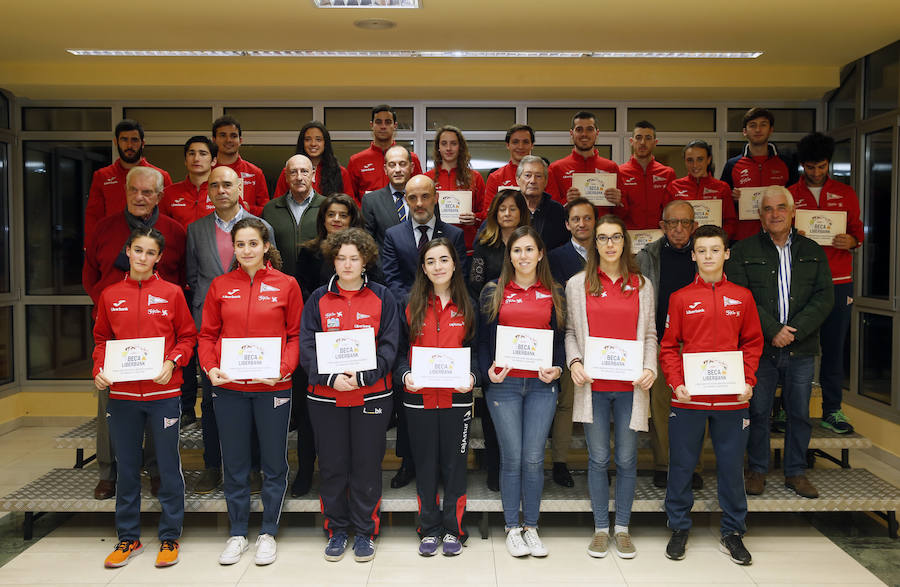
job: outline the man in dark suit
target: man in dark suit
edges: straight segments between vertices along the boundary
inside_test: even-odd
[[[191,306],[191,310],[197,329],[201,328],[203,304],[211,283],[217,277],[231,270],[234,256],[230,233],[235,223],[243,218],[256,218],[240,205],[243,192],[243,182],[236,172],[224,165],[211,170],[207,185],[207,193],[215,208],[214,212],[188,224],[185,265],[187,285],[194,293]],[[203,393],[201,403],[202,417],[201,421],[204,446],[204,471],[193,490],[199,493],[211,493],[221,482],[221,456],[218,431],[211,394],[211,384],[206,374],[201,372]],[[252,451],[253,464],[251,478],[259,475],[259,457],[258,448]],[[263,222],[271,233],[273,228],[264,220]]]
[[[373,236],[380,249],[384,242],[386,230],[408,219],[409,208],[405,200],[405,191],[407,182],[412,175],[413,169],[411,157],[407,149],[401,146],[394,145],[385,152],[384,169],[389,179],[389,184],[383,188],[365,194],[362,199],[362,209],[365,229]]]
[[[409,216],[407,220],[390,228],[386,231],[381,253],[385,281],[398,301],[405,305],[413,282],[419,267],[419,252],[426,243],[434,238],[445,237],[452,242],[463,265],[460,269],[467,275],[467,262],[466,249],[462,230],[457,227],[443,222],[436,213],[437,196],[434,182],[425,175],[418,175],[407,181],[405,198],[409,211]]]

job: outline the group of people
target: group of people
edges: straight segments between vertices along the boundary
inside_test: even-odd
[[[94,379],[98,390],[98,500],[116,496],[117,545],[104,564],[118,568],[140,551],[140,474],[146,467],[161,505],[157,567],[178,563],[185,487],[178,450],[178,430],[194,422],[199,365],[205,469],[192,490],[208,494],[224,483],[231,533],[218,562],[234,565],[248,549],[250,493],[260,493],[264,512],[254,558],[258,565],[274,562],[282,500],[309,492],[317,459],[327,561],[341,560],[350,544],[356,561],[372,560],[379,531],[385,432],[395,419],[401,467],[390,483],[396,488],[415,480],[419,507],[419,555],[459,555],[468,536],[465,526],[468,442],[476,413],[484,425],[488,487],[500,491],[510,555],[548,555],[538,531],[546,441],[552,430],[552,480],[573,487],[567,462],[573,422],[583,422],[589,455],[588,483],[595,521],[588,555],[637,555],[628,527],[637,475],[637,432],[651,430],[655,486],[666,488],[670,559],[683,559],[706,429],[715,449],[723,549],[739,565],[752,562],[743,542],[748,495],[763,493],[768,470],[770,418],[779,382],[785,434],[785,485],[805,498],[819,496],[804,472],[810,435],[809,404],[815,357],[822,350],[823,425],[842,434],[853,430],[841,411],[842,353],[852,299],[852,252],[863,240],[858,201],[852,190],[827,174],[835,143],[819,132],[806,136],[797,147],[802,176],[767,141],[775,125],[771,112],[755,107],[743,118],[747,148],[726,164],[721,181],[713,178],[712,148],[694,140],[683,149],[688,176],[677,180],[674,171],[653,159],[657,130],[647,121],[636,123],[631,140],[633,157],[620,166],[598,155],[596,117],[582,110],[572,117],[573,154],[551,164],[532,154],[534,131],[517,124],[506,135],[511,161],[484,180],[472,169],[464,133],[449,124],[435,131],[434,169],[423,175],[417,156],[393,141],[397,115],[387,104],[372,108],[373,144],[342,167],[335,158],[328,130],[318,121],[304,125],[270,201],[261,170],[240,157],[241,124],[227,115],[215,121],[211,137],[193,136],[183,145],[188,177],[177,185],[142,157],[143,128],[125,119],[116,128],[119,159],[95,175],[86,213],[84,284],[95,303]],[[741,351],[745,384],[741,394],[703,396],[687,388],[682,354]],[[108,341],[154,337],[165,339],[161,372],[153,379],[114,382],[103,372]],[[639,376],[625,380],[590,377],[585,366],[592,338],[638,341],[642,350]],[[278,374],[243,379],[229,375],[223,355],[233,342],[280,339]],[[334,373],[320,367],[327,332],[371,330],[375,348],[365,367]],[[468,349],[468,374],[451,387],[433,387],[413,376],[419,349]],[[848,230],[823,247],[792,226],[799,208],[846,212]],[[527,367],[498,361],[512,333],[541,335],[546,358]],[[617,173],[616,185],[605,188],[606,206],[597,206],[573,185],[573,173]],[[437,199],[446,190],[471,192],[472,209],[453,224],[441,220]],[[737,219],[740,188],[763,188],[757,220]],[[694,203],[720,199],[723,226],[696,223]],[[298,473],[291,484],[286,441],[292,419],[298,431]],[[662,236],[634,254],[631,230],[661,229]],[[611,425],[615,440],[615,522],[609,523]],[[484,404],[473,401],[473,388],[482,387]]]

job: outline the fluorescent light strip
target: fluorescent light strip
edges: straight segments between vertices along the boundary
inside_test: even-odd
[[[408,50],[386,51],[381,50],[371,51],[265,50],[224,50],[220,51],[204,50],[115,50],[67,49],[68,53],[79,56],[130,57],[244,57],[327,58],[532,58],[580,58],[584,57],[603,58],[672,59],[752,59],[761,56],[763,52],[561,52],[539,51],[422,51]]]
[[[338,5],[335,5],[335,0],[314,0],[314,3],[317,8],[330,8],[385,9],[395,9],[404,8],[409,9],[420,8],[419,0],[339,0]]]

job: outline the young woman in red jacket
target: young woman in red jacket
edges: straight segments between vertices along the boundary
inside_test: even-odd
[[[691,200],[717,200],[721,201],[722,225],[730,239],[734,237],[738,224],[738,218],[735,209],[730,186],[726,183],[713,177],[714,166],[712,156],[712,148],[707,142],[697,139],[689,142],[683,149],[683,156],[688,175],[671,182],[667,189],[666,204],[674,199]]]
[[[466,502],[466,476],[469,432],[473,416],[473,387],[479,384],[477,353],[472,352],[477,326],[477,314],[468,295],[457,253],[449,240],[442,237],[428,242],[420,255],[420,267],[410,292],[410,300],[405,312],[406,324],[395,374],[405,387],[403,402],[407,415],[411,445],[416,466],[416,483],[419,507],[420,556],[433,556],[442,540],[444,556],[453,556],[460,553],[467,534],[463,524]],[[470,366],[466,384],[453,388],[426,387],[414,379],[411,368],[413,347],[454,348],[467,348],[470,356]],[[444,488],[443,509],[438,506],[438,485]]]
[[[279,271],[281,258],[265,225],[255,217],[238,220],[231,233],[235,254],[235,263],[230,271],[213,280],[205,299],[199,343],[200,365],[210,378],[224,466],[224,489],[229,517],[231,535],[218,561],[224,565],[237,563],[248,548],[247,534],[250,503],[249,473],[252,421],[256,424],[264,479],[262,489],[263,518],[255,558],[256,565],[270,564],[276,559],[276,545],[274,537],[277,533],[281,509],[288,483],[287,437],[290,414],[292,375],[298,364],[298,337],[303,304],[299,286],[294,278]],[[244,380],[236,380],[220,368],[222,338],[280,337],[281,341],[279,377]]]
[[[165,239],[157,229],[139,228],[132,232],[126,244],[130,270],[123,280],[108,286],[99,296],[94,331],[93,373],[95,385],[100,390],[110,387],[107,413],[111,435],[116,451],[117,472],[116,524],[119,543],[105,561],[105,567],[112,568],[124,566],[132,556],[141,552],[140,532],[141,474],[144,429],[148,424],[152,431],[161,480],[158,497],[161,509],[159,525],[160,549],[156,567],[172,566],[179,561],[178,540],[181,534],[184,514],[184,486],[179,451],[179,438],[181,370],[190,360],[196,339],[196,329],[181,288],[162,279],[153,271],[165,247]],[[159,375],[152,380],[113,382],[103,372],[107,341],[164,336],[164,361]]]

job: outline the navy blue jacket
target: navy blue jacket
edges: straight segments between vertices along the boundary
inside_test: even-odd
[[[558,284],[564,288],[568,280],[574,275],[584,269],[586,261],[575,249],[570,238],[568,242],[550,251],[548,258],[550,265],[551,273]]]

